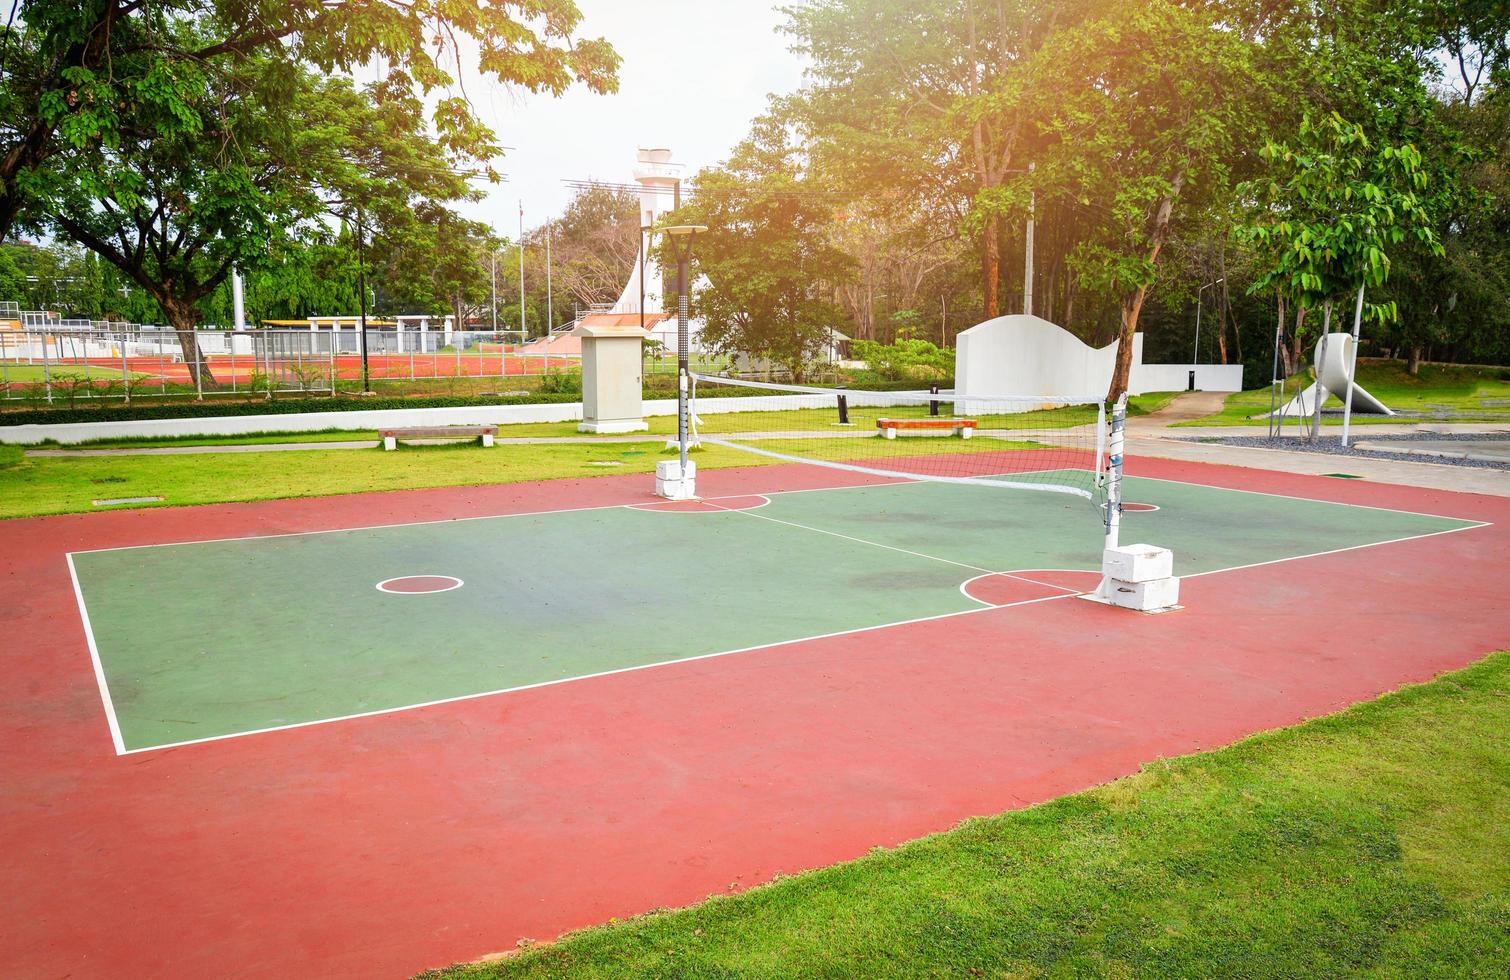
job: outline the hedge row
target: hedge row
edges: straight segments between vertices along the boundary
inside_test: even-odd
[[[502,404],[554,404],[580,401],[580,395],[530,393],[522,396],[503,398],[492,396],[343,397],[263,400],[248,402],[209,401],[147,406],[91,405],[68,409],[32,409],[0,413],[0,425],[53,424],[80,422],[119,421],[289,414],[329,412],[491,406]]]

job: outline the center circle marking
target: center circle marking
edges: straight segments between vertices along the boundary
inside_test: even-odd
[[[464,583],[460,578],[442,575],[414,575],[391,578],[377,583],[375,587],[379,591],[390,594],[427,594],[445,592],[462,587]]]

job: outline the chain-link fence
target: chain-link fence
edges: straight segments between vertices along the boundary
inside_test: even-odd
[[[22,313],[18,328],[0,329],[0,399],[57,405],[102,399],[120,400],[220,396],[272,396],[288,393],[329,393],[367,388],[399,394],[505,392],[538,388],[546,376],[569,389],[581,367],[580,339],[565,332],[520,343],[508,334],[412,325],[346,329],[258,328],[244,331],[194,330],[192,340],[167,327],[98,321],[45,319],[41,314]],[[648,342],[643,362],[647,386],[676,375],[676,356]],[[727,365],[721,360],[694,356],[694,369],[713,373]]]

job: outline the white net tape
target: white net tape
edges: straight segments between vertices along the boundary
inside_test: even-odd
[[[775,384],[693,374],[690,408],[696,441],[790,462],[812,464],[889,479],[939,482],[1073,494],[1099,504],[1104,501],[1105,407],[1099,396],[958,396],[949,392],[885,392]]]

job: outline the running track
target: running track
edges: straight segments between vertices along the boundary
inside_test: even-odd
[[[0,974],[7,977],[398,976],[659,906],[676,906],[947,828],[965,817],[1028,805],[1124,775],[1150,759],[1223,745],[1247,734],[1329,712],[1510,646],[1510,616],[1499,588],[1510,571],[1510,500],[1161,460],[1137,460],[1135,474],[1486,520],[1495,526],[1186,580],[1181,613],[1146,618],[1071,599],[983,612],[375,717],[129,756],[114,756],[63,556],[69,550],[644,501],[646,476],[69,516],[0,522],[0,635],[5,636],[0,712]],[[766,467],[706,472],[701,489],[710,495],[838,484],[845,475],[818,469]]]

